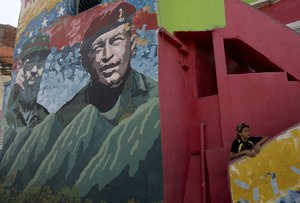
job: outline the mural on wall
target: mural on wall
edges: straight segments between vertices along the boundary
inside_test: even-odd
[[[50,51],[48,47],[49,43],[49,36],[47,35],[40,34],[33,37],[24,44],[24,49],[18,63],[18,67],[16,79],[15,84],[12,88],[6,112],[6,120],[8,125],[15,129],[23,127],[32,127],[39,122],[44,118],[46,114],[46,110],[40,105],[36,102],[43,71],[45,65],[46,59]]]
[[[300,161],[298,154],[300,153],[299,145],[300,139],[300,126],[298,125],[282,133],[264,145],[259,155],[254,158],[244,157],[229,164],[230,185],[232,198],[233,202],[280,202],[282,203],[295,202],[299,201],[300,197],[299,193]]]
[[[66,9],[72,0],[62,1],[33,1],[26,1],[26,11],[21,12],[19,33],[14,56],[15,60],[14,83],[8,97],[4,118],[6,123],[3,127],[4,145],[0,155],[0,177],[3,184],[18,191],[29,191],[36,187],[50,187],[54,192],[66,186],[77,191],[81,198],[95,201],[124,202],[131,200],[143,202],[155,202],[162,201],[162,166],[157,76],[157,58],[156,19],[154,1],[129,1],[105,2],[76,15],[72,16],[66,13]]]

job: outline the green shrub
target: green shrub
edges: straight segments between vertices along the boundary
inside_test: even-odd
[[[13,188],[5,187],[0,181],[0,197],[1,203],[79,203],[82,201],[81,200],[78,193],[75,189],[71,189],[67,187],[66,186],[60,189],[59,191],[55,192],[48,186],[42,187],[38,186],[32,187],[21,192],[18,191]],[[90,203],[93,201],[87,200],[85,200],[84,203]]]

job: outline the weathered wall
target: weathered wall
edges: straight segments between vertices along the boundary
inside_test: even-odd
[[[14,47],[15,43],[16,34],[17,30],[15,27],[8,25],[0,24],[0,46],[3,46]]]
[[[57,191],[66,186],[77,191],[80,197],[95,201],[118,202],[136,201],[147,202],[157,202],[162,200],[162,167],[158,94],[157,85],[157,61],[156,14],[154,1],[149,0],[141,1],[137,0],[112,2],[107,0],[95,7],[73,16],[66,13],[68,5],[76,2],[72,0],[61,1],[23,0],[22,4],[14,56],[14,79],[5,110],[4,146],[1,152],[0,175],[3,184],[19,191],[32,192],[32,188],[48,186],[53,191]]]

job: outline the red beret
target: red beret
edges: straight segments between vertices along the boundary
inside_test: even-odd
[[[95,36],[99,36],[106,32],[107,32],[117,27],[122,24],[133,21],[132,20],[132,18],[135,13],[136,10],[134,6],[126,2],[119,2],[117,3],[113,3],[104,8],[102,12],[98,17],[94,19],[87,30],[84,35],[84,40],[86,40],[90,38],[94,38]]]

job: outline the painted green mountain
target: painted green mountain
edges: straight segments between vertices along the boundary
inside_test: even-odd
[[[130,117],[124,119],[114,127],[93,105],[86,105],[64,129],[57,115],[51,113],[39,124],[34,127],[32,131],[25,128],[15,135],[10,130],[11,143],[5,152],[0,164],[0,169],[7,174],[5,185],[14,187],[19,190],[29,190],[34,186],[42,187],[47,185],[55,191],[64,186],[75,189],[82,198],[88,198],[96,201],[100,200],[118,202],[128,200],[133,197],[144,202],[154,202],[162,199],[162,168],[160,136],[159,105],[157,97],[139,106]]]
[[[103,118],[95,107],[91,105],[88,105],[66,126],[45,158],[39,167],[34,177],[30,182],[27,188],[37,185],[43,185],[47,184],[56,188],[61,187],[65,185],[71,187],[76,181],[84,167],[88,164],[89,160],[97,153],[105,137],[112,128],[112,125],[107,120]]]
[[[154,98],[148,102],[138,107],[134,114],[128,118],[123,120],[108,134],[96,155],[91,159],[82,172],[75,186],[81,196],[85,196],[92,187],[96,186],[99,192],[113,180],[123,172],[123,170],[128,169],[128,174],[131,178],[138,171],[140,162],[145,160],[147,154],[152,148],[156,139],[160,138],[160,132],[159,111],[158,98]],[[118,190],[122,190],[122,187],[130,187],[130,185],[126,185],[123,180]],[[155,162],[151,163],[161,165],[159,159]],[[161,168],[159,168],[160,172]]]
[[[11,144],[7,143],[6,144],[10,146],[3,145],[5,146],[3,147],[7,147],[7,150],[3,151],[3,155],[0,164],[0,173],[1,177],[2,177],[6,176],[8,172],[14,161],[18,155],[19,151],[22,147],[30,135],[31,132],[30,132],[29,128],[24,127],[19,130],[19,131],[14,137],[13,133],[14,134],[11,130],[8,132],[10,137],[11,136],[12,136],[11,140],[12,138]]]
[[[17,188],[21,189],[34,177],[35,173],[43,160],[44,160],[46,156],[51,149],[53,145],[62,131],[63,129],[61,125],[57,121],[55,114],[50,114],[39,124],[33,128],[32,132],[20,150],[7,176],[6,180],[5,185],[11,186],[13,185]]]

